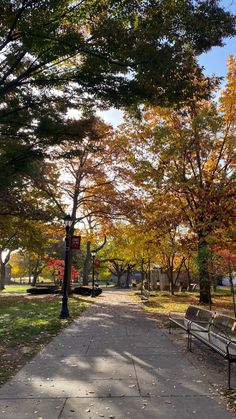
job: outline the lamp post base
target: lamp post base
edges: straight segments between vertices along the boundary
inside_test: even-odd
[[[93,288],[92,287],[91,297],[94,298],[96,297],[95,293],[95,289]]]
[[[70,317],[70,316],[67,303],[68,301],[68,297],[63,297],[62,300],[62,308],[60,313],[59,318],[66,318]]]

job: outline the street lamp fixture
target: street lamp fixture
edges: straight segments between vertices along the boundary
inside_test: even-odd
[[[92,252],[91,250],[92,260],[92,290],[91,297],[95,298],[95,262],[96,252],[94,249]]]
[[[69,260],[70,240],[70,228],[72,224],[72,219],[70,215],[66,215],[64,219],[64,223],[66,232],[65,241],[65,261],[64,268],[63,287],[62,308],[59,317],[62,318],[66,318],[70,317],[69,311],[68,308],[68,290],[69,268]]]

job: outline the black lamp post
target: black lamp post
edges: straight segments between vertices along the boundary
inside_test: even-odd
[[[65,264],[64,268],[63,287],[62,308],[59,317],[62,318],[67,318],[70,316],[68,308],[68,290],[67,290],[69,271],[68,273],[69,264],[69,260],[70,240],[69,232],[72,224],[72,219],[70,215],[66,215],[64,219],[64,223],[66,232],[65,243],[66,244],[65,249]]]
[[[94,249],[92,252],[91,250],[92,260],[92,290],[91,297],[95,298],[95,282],[94,284],[95,278],[95,260],[96,252]]]

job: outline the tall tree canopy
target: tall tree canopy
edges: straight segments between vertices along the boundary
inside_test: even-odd
[[[1,173],[6,173],[1,179],[2,185],[11,187],[20,174],[24,176],[32,174],[34,160],[45,158],[45,148],[61,141],[66,123],[63,119],[69,108],[88,107],[95,103],[101,106],[134,106],[145,101],[163,105],[176,103],[190,99],[194,94],[205,95],[212,82],[204,78],[195,57],[215,45],[222,45],[222,38],[235,34],[235,18],[219,6],[219,1],[204,1],[198,2],[186,0],[176,1],[133,0],[124,2],[111,0],[104,1],[90,0],[38,0],[2,0],[0,4],[1,19],[0,28],[0,160]],[[204,81],[204,83],[192,83],[193,77]]]
[[[140,103],[165,106],[187,103],[207,97],[216,80],[205,78],[196,60],[198,55],[217,45],[222,45],[224,37],[236,35],[235,18],[221,7],[219,1],[169,0],[132,0],[128,1],[108,0],[2,0],[0,4],[1,19],[0,27],[0,209],[2,214],[20,215],[14,206],[14,200],[25,209],[32,207],[32,218],[36,218],[33,210],[40,209],[41,201],[45,210],[55,211],[45,191],[45,183],[50,177],[54,188],[57,183],[57,172],[52,163],[43,171],[46,158],[57,158],[55,150],[66,142],[81,141],[84,135],[84,123],[90,125],[91,108],[113,106],[118,107],[137,108]],[[73,126],[65,119],[71,107],[82,110],[88,118]]]
[[[207,302],[209,298],[210,284],[207,263],[212,238],[219,229],[231,227],[235,214],[235,147],[235,86],[236,82],[235,73],[236,66],[234,58],[229,57],[227,83],[220,99],[220,107],[211,101],[198,101],[179,110],[168,108],[155,108],[144,113],[144,119],[141,123],[130,120],[121,129],[117,139],[123,144],[127,161],[130,165],[130,175],[136,186],[143,189],[144,193],[156,210],[152,210],[152,215],[160,221],[158,213],[161,208],[160,201],[161,195],[165,195],[165,200],[176,206],[171,218],[167,217],[168,211],[163,211],[170,227],[175,222],[190,229],[195,236],[198,249],[198,255],[201,303]],[[176,218],[179,211],[181,216]]]
[[[0,34],[0,50],[1,54],[0,75],[0,96],[4,97],[14,91],[26,89],[30,86],[41,88],[66,86],[76,95],[91,94],[117,105],[134,102],[135,98],[152,99],[156,102],[176,101],[189,95],[191,76],[192,71],[197,72],[200,78],[201,74],[193,58],[215,45],[222,45],[222,38],[235,34],[235,18],[220,7],[218,1],[161,0],[132,0],[124,2],[112,0],[103,1],[91,0],[47,0],[27,0],[23,1],[11,0],[2,0],[0,4],[1,17]],[[67,86],[71,82],[78,82],[77,86]]]

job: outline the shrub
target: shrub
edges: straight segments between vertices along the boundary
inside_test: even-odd
[[[73,293],[77,294],[82,295],[90,296],[92,292],[92,288],[86,287],[81,287],[83,286],[74,288]],[[97,296],[101,294],[102,293],[102,289],[100,288],[95,288],[94,291],[95,292],[95,296]]]

